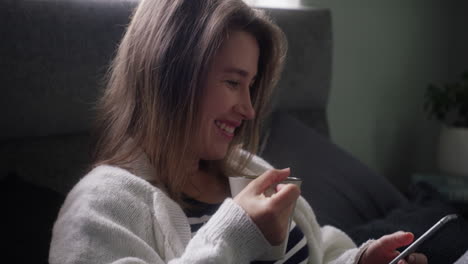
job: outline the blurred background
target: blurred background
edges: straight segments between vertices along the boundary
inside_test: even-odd
[[[379,173],[384,175],[400,188],[407,186],[411,174],[432,172],[436,170],[436,155],[440,125],[437,121],[429,121],[423,109],[425,91],[429,83],[439,84],[456,80],[462,72],[468,70],[468,34],[466,30],[468,23],[468,1],[458,0],[445,1],[437,0],[396,0],[392,1],[376,0],[359,0],[353,1],[331,0],[247,0],[245,1],[261,5],[296,8],[301,6],[330,8],[332,14],[333,52],[332,85],[328,110],[328,115],[332,140]]]

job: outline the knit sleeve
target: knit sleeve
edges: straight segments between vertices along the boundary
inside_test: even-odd
[[[242,208],[229,199],[225,201],[204,227],[202,227],[192,239],[188,239],[186,247],[180,243],[180,238],[168,239],[161,223],[155,223],[155,215],[162,213],[154,211],[152,200],[154,196],[154,190],[142,180],[122,170],[105,168],[93,172],[78,183],[69,194],[59,213],[58,217],[54,225],[49,257],[49,264],[76,264],[80,263],[119,264],[158,264],[237,263],[248,263],[271,246],[261,232]]]
[[[359,247],[356,247],[354,243],[345,233],[335,227],[329,226],[322,227],[323,254],[323,263],[334,264],[357,264],[362,254],[372,241],[372,240],[365,243]]]
[[[114,171],[101,170],[81,180],[68,195],[60,211],[54,226],[49,256],[49,263],[56,264],[98,263],[102,264],[107,263],[121,264],[128,263],[140,264],[147,263],[164,263],[161,255],[154,249],[157,248],[152,227],[152,215],[151,210],[146,200],[151,199],[150,191],[144,184],[132,183],[130,177],[123,177]]]
[[[243,209],[229,198],[221,206],[218,210],[203,227],[199,229],[196,235],[192,238],[187,247],[183,257],[191,261],[183,263],[213,263],[236,264],[249,263],[272,247],[255,224]],[[206,259],[201,262],[196,262],[200,259]]]

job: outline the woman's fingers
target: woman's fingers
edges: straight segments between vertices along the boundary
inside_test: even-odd
[[[292,207],[300,194],[300,189],[296,186],[292,184],[278,184],[280,182],[286,179],[290,174],[290,170],[291,169],[287,168],[282,170],[270,170],[266,172],[250,183],[256,195],[262,194],[271,189],[273,185],[277,184],[275,193],[268,198],[269,208],[273,208],[277,211],[284,211],[288,209],[292,209]]]
[[[427,264],[428,262],[427,258],[424,254],[418,253],[412,253],[407,259],[408,264]]]
[[[290,170],[291,169],[287,168],[286,169],[278,170],[270,170],[264,173],[251,182],[248,186],[248,188],[252,189],[256,195],[263,194],[267,189],[273,185],[278,183],[286,179],[290,174]]]
[[[392,260],[399,255],[398,248],[408,245],[414,240],[414,234],[407,232],[399,231],[392,234],[387,235],[383,236],[370,245],[364,252],[359,263],[373,264],[376,263],[388,263]],[[423,254],[417,253],[413,253],[408,257],[399,260],[398,264],[427,264],[427,258]]]
[[[288,231],[288,227],[289,219],[293,209],[295,202],[300,194],[300,190],[297,186],[290,184],[277,184],[289,176],[291,170],[286,169],[282,170],[271,170],[263,174],[248,184],[244,190],[234,197],[234,201],[242,207],[252,219],[262,232],[267,240],[273,245],[279,245],[284,239]],[[277,192],[267,198],[263,193],[276,185]]]
[[[300,194],[300,190],[296,185],[292,184],[281,184],[281,185],[277,187],[277,192],[273,195],[270,197],[272,205],[280,210],[283,210],[289,208],[287,207],[291,207],[298,198]]]
[[[408,232],[399,231],[382,237],[376,242],[380,243],[382,248],[389,252],[398,248],[408,245],[414,240],[414,236],[412,233]]]

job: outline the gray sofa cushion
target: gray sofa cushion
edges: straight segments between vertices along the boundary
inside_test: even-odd
[[[78,134],[42,137],[21,138],[13,140],[0,141],[0,177],[13,173],[26,182],[51,189],[64,195],[91,169],[91,164],[92,140],[88,133]]]
[[[330,224],[340,228],[345,229],[368,222],[373,219],[383,217],[389,210],[405,204],[407,200],[397,191],[393,185],[383,177],[372,172],[367,167],[314,130],[288,114],[279,112],[273,114],[269,135],[261,156],[278,168],[290,167],[292,175],[303,179],[302,195],[307,199],[314,209],[320,224]]]

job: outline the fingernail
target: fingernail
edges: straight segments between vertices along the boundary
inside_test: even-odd
[[[410,255],[408,259],[410,261],[408,262],[413,262],[415,259],[416,258],[412,255]]]
[[[281,184],[276,185],[276,191],[279,191],[286,185],[284,184],[279,183]]]

